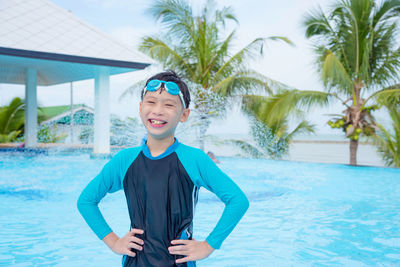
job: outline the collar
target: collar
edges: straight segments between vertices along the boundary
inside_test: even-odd
[[[178,139],[174,137],[175,140],[173,144],[166,149],[163,153],[155,157],[152,156],[149,149],[147,145],[147,140],[143,143],[142,148],[142,150],[145,156],[150,159],[155,160],[161,159],[173,153],[177,148],[179,144],[179,143]]]

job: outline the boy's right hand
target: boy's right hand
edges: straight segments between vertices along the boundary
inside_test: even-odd
[[[142,234],[145,232],[141,229],[138,229],[132,228],[124,237],[120,238],[117,237],[116,241],[109,245],[110,249],[116,253],[122,255],[127,255],[133,257],[137,256],[135,252],[131,251],[132,248],[140,251],[144,248],[141,246],[145,243],[144,242],[143,240],[135,236],[135,234]]]

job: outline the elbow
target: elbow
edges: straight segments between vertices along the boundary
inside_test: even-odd
[[[243,216],[246,212],[248,209],[250,205],[250,203],[247,197],[243,191],[239,189],[239,190],[236,191],[232,198],[225,202],[225,205],[231,205]]]
[[[232,199],[231,199],[224,204],[227,205],[231,205],[237,210],[238,214],[244,215],[248,209],[250,205],[250,203],[247,197],[243,191],[239,190],[238,190]]]
[[[82,215],[83,213],[83,212],[85,208],[86,207],[87,207],[88,202],[85,198],[83,194],[81,194],[78,199],[76,203],[76,206],[78,210]]]
[[[243,211],[244,214],[248,209],[250,205],[250,203],[246,195],[242,192],[241,200],[241,204]]]
[[[83,206],[82,196],[80,194],[80,196],[77,201],[76,204],[76,206],[79,212],[82,213],[81,211]]]

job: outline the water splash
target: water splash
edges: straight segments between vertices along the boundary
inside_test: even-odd
[[[280,159],[288,153],[288,139],[284,136],[280,137],[276,131],[258,120],[252,117],[251,122],[252,120],[250,131],[255,140],[267,157],[274,159]]]

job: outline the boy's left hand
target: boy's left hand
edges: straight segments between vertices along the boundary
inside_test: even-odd
[[[190,240],[172,240],[171,243],[173,245],[168,248],[170,254],[179,255],[183,255],[187,257],[176,260],[176,263],[181,263],[203,259],[209,256],[214,250],[206,241],[198,241],[194,239]]]

